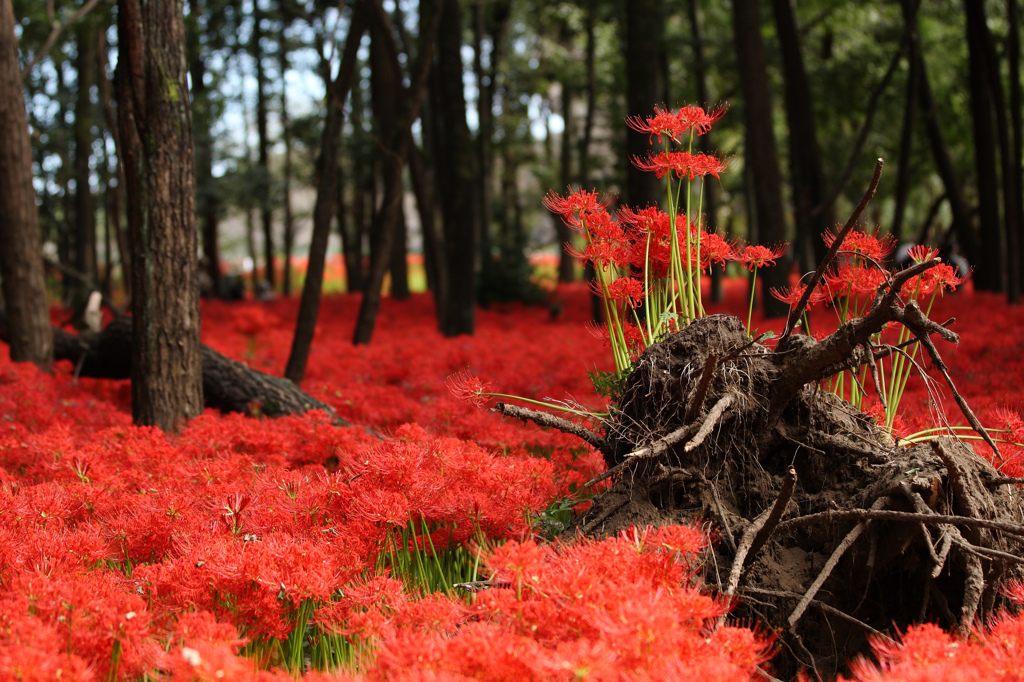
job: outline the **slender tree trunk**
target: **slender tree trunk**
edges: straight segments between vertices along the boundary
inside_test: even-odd
[[[977,289],[989,291],[1001,291],[1003,284],[1002,255],[1004,251],[999,218],[998,179],[996,169],[992,92],[992,85],[986,64],[984,35],[985,23],[984,3],[974,0],[964,0],[967,23],[967,39],[969,58],[969,81],[978,199],[980,249],[973,278]]]
[[[126,229],[122,221],[124,188],[126,184],[121,156],[118,129],[113,107],[114,100],[108,68],[107,45],[104,31],[97,31],[97,63],[99,99],[107,128],[113,144],[114,152],[116,186],[112,187],[108,184],[110,223],[113,227],[121,266],[122,284],[129,299],[131,295],[131,258]]]
[[[49,319],[41,245],[41,235],[32,180],[32,157],[25,104],[22,92],[14,16],[10,0],[0,0],[0,195],[5,203],[0,213],[0,274],[5,307],[11,360],[17,362],[31,362],[48,370],[53,360],[53,342]]]
[[[694,54],[694,78],[696,85],[698,102],[706,106],[711,106],[707,83],[708,77],[704,53],[704,39],[703,28],[698,5],[699,0],[689,0],[687,8],[692,37]],[[701,185],[706,216],[705,220],[706,230],[710,232],[716,231],[717,225],[718,183],[705,176]],[[714,303],[720,302],[723,297],[722,285],[724,270],[721,266],[716,265],[711,268],[709,300]],[[706,154],[711,154],[715,152],[710,131],[699,138],[699,149]]]
[[[591,185],[590,168],[590,151],[592,143],[594,122],[596,110],[596,86],[595,55],[596,51],[595,32],[597,0],[588,0],[586,22],[586,44],[585,63],[587,88],[586,93],[586,109],[583,134],[580,141],[579,158],[579,168],[580,184],[582,189],[589,190]],[[589,297],[591,308],[591,319],[598,324],[602,324],[604,320],[603,303],[600,295],[591,288]],[[592,262],[588,260],[584,267],[584,279],[589,284],[596,278],[596,271]]]
[[[780,244],[786,240],[785,217],[782,200],[777,149],[773,129],[772,105],[766,68],[767,60],[761,33],[761,23],[757,0],[733,0],[734,34],[738,68],[741,82],[747,135],[746,161],[749,166],[753,187],[748,186],[747,192],[752,190],[759,234],[757,242],[767,245]],[[777,266],[760,269],[757,277],[762,283],[762,305],[766,317],[780,317],[788,314],[788,306],[770,295],[770,288],[781,288],[788,285],[789,261],[788,254],[777,260]]]
[[[433,110],[443,134],[437,142],[436,173],[444,223],[444,240],[447,287],[441,320],[441,332],[448,337],[474,333],[475,325],[477,236],[479,232],[471,194],[464,189],[472,186],[476,171],[474,155],[467,122],[462,74],[461,47],[461,10],[459,0],[429,0],[420,5],[427,5],[441,16],[441,25],[446,28],[438,36],[437,89],[440,105]]]
[[[916,69],[919,75],[919,93],[921,112],[925,120],[925,127],[937,171],[941,179],[948,198],[952,217],[952,230],[969,260],[976,262],[979,247],[976,234],[972,226],[971,211],[964,196],[963,191],[950,155],[938,117],[938,109],[932,93],[920,44],[913,4],[910,0],[902,0],[901,4],[905,18],[911,30],[911,56],[917,63]]]
[[[1003,220],[1005,227],[1006,251],[1006,289],[1009,303],[1018,303],[1021,295],[1020,284],[1020,226],[1018,222],[1018,209],[1021,199],[1019,192],[1020,184],[1016,172],[1014,145],[1014,137],[1008,117],[1006,97],[1003,89],[999,59],[991,32],[986,21],[980,25],[980,31],[984,44],[985,67],[987,71],[991,98],[994,106],[1002,185],[1003,211]]]
[[[796,222],[795,257],[799,259],[801,271],[813,271],[824,257],[828,248],[821,236],[835,221],[830,211],[821,211],[815,214],[814,209],[824,201],[826,191],[813,106],[814,102],[801,53],[800,36],[790,0],[772,0],[782,58],[785,87],[785,98],[789,137],[789,160],[794,210]]]
[[[321,138],[321,146],[318,164],[317,196],[314,208],[313,227],[306,277],[303,287],[295,333],[285,373],[286,378],[298,385],[303,379],[318,317],[327,247],[334,208],[338,140],[343,121],[342,107],[350,89],[356,65],[359,44],[369,24],[369,3],[380,0],[356,0],[351,18],[342,59],[337,76],[327,91],[327,114]]]
[[[626,28],[625,53],[627,88],[627,116],[652,116],[654,104],[668,105],[663,100],[667,75],[665,71],[664,22],[662,3],[657,0],[629,0],[626,4]],[[664,188],[654,174],[638,170],[631,162],[627,160],[625,192],[626,203],[636,208],[658,205],[659,200],[663,198]],[[627,159],[645,156],[651,152],[649,136],[629,128],[626,134]]]
[[[572,111],[573,89],[569,82],[563,81],[561,85],[561,112],[564,124],[561,136],[559,165],[560,169],[560,185],[566,192],[572,183],[572,153],[574,130],[572,123]],[[575,260],[569,253],[565,245],[572,243],[572,231],[561,218],[554,221],[561,248],[558,272],[558,281],[563,284],[575,281]]]
[[[210,131],[211,119],[209,91],[205,82],[206,56],[202,51],[199,24],[194,24],[193,30],[189,31],[189,66],[192,88],[192,108],[195,142],[197,194],[197,204],[206,273],[212,296],[217,297],[221,296],[223,289],[221,274],[218,233],[220,195],[213,174],[213,143]],[[202,0],[191,0],[190,10],[197,13],[205,12]]]
[[[95,77],[96,55],[93,22],[86,19],[76,30],[77,53],[76,64],[77,72],[75,118],[73,130],[74,142],[75,208],[75,269],[97,281],[96,234],[95,206],[90,181],[93,137],[92,136],[93,114],[91,92]],[[83,308],[88,292],[83,291],[80,302]]]
[[[273,216],[272,185],[269,164],[268,101],[267,84],[262,43],[264,34],[261,24],[265,14],[259,9],[259,0],[254,0],[253,28],[250,49],[254,61],[257,87],[256,112],[258,140],[258,183],[256,188],[263,238],[265,269],[264,279],[272,292],[276,285],[275,256],[275,241],[273,231]]]
[[[1012,156],[1016,185],[1011,191],[1017,198],[1016,208],[1017,242],[1017,251],[1015,255],[1011,254],[1010,258],[1015,258],[1015,275],[1012,269],[1010,275],[1016,277],[1018,291],[1024,290],[1024,183],[1024,127],[1022,116],[1024,105],[1021,94],[1020,17],[1018,0],[1007,0],[1009,25],[1008,30],[1007,48],[1009,67],[1009,92],[1012,132]]]
[[[279,38],[279,62],[281,77],[281,122],[284,147],[283,182],[282,190],[283,212],[282,238],[283,244],[283,264],[282,291],[285,296],[291,296],[292,265],[291,260],[294,243],[294,219],[290,193],[293,172],[292,157],[293,138],[288,108],[288,102],[285,84],[285,75],[289,69],[288,52],[286,48],[286,39],[284,29],[284,22],[282,22]]]
[[[129,227],[133,252],[133,333],[131,381],[133,420],[137,425],[153,425],[167,431],[177,428],[183,420],[198,416],[203,410],[197,251],[198,241],[195,208],[195,173],[192,130],[187,81],[183,6],[181,0],[168,0],[160,3],[120,0],[118,11],[119,58],[117,67],[119,128],[127,185]]]
[[[390,33],[390,25],[377,21],[372,21],[370,27],[371,96],[375,126],[379,139],[384,141],[385,149],[393,149],[398,132],[399,98],[402,93],[402,74],[397,58],[391,60],[390,49],[397,49]],[[388,255],[391,278],[391,297],[402,300],[409,298],[407,259],[407,232],[402,204],[404,190],[402,181],[403,173],[391,173],[388,167],[395,160],[384,158],[384,197],[399,196],[398,203],[394,210],[394,217]],[[381,243],[381,223],[375,219],[375,229],[370,258],[375,259],[379,256],[374,252]],[[397,182],[399,186],[395,188],[388,187],[388,182]]]
[[[422,151],[414,145],[410,150],[409,163],[411,182],[416,199],[423,241],[424,264],[428,286],[434,298],[435,305],[439,310],[441,303],[441,294],[443,287],[438,280],[444,270],[440,239],[435,218],[436,209],[433,197],[433,183],[425,166]],[[423,128],[427,130],[428,126],[424,124]]]
[[[917,111],[919,83],[921,77],[918,60],[914,59],[912,52],[908,62],[908,71],[900,143],[895,195],[895,206],[892,226],[890,232],[898,239],[902,239],[903,226],[910,189],[910,168],[913,145],[913,136]],[[912,28],[907,26],[908,32]]]

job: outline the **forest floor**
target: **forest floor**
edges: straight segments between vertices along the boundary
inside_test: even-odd
[[[589,308],[585,286],[560,287],[549,307],[504,306],[479,311],[476,336],[445,339],[437,331],[429,296],[384,301],[372,346],[349,345],[358,297],[325,297],[304,388],[358,426],[369,426],[390,438],[382,444],[361,429],[335,428],[316,415],[267,421],[208,413],[171,438],[131,426],[128,382],[76,380],[69,365],[50,377],[0,359],[0,605],[9,629],[0,634],[0,673],[45,680],[61,669],[64,679],[138,678],[157,669],[188,679],[271,679],[309,670],[339,671],[372,679],[419,679],[429,669],[440,679],[541,679],[706,676],[716,679],[759,679],[772,670],[772,634],[737,623],[714,629],[731,605],[701,593],[698,582],[708,537],[687,525],[657,533],[638,530],[564,549],[543,541],[590,506],[583,484],[606,468],[600,453],[573,438],[497,415],[452,397],[445,385],[448,376],[469,370],[503,394],[571,401],[602,409],[587,372],[610,369],[609,352],[586,328]],[[955,316],[960,346],[940,345],[955,384],[987,427],[1019,426],[1024,406],[1024,310],[968,287],[937,300],[930,316],[940,322]],[[282,373],[290,344],[298,301],[203,303],[203,343],[264,372]],[[935,426],[938,420],[921,377],[911,377],[894,430],[903,435]],[[915,642],[943,665],[974,650],[943,632],[924,629],[907,634],[905,656],[924,666]],[[1020,666],[1019,645],[1000,648],[980,629],[971,646],[989,641],[987,654],[971,654],[970,666]],[[725,302],[708,310],[745,311],[745,281],[728,281]],[[1024,476],[1024,451],[1003,445],[1002,475]],[[878,652],[893,656],[892,675],[905,663],[896,647],[878,639]],[[751,327],[779,332],[783,322],[755,319]],[[943,413],[952,425],[964,422],[949,399]],[[854,671],[865,680],[883,673],[863,664]],[[834,329],[826,311],[811,326]],[[472,594],[454,582],[492,587]],[[878,415],[870,398],[864,410]]]

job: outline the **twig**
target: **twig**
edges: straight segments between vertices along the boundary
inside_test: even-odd
[[[789,466],[783,485],[767,519],[756,535],[749,551],[749,556],[755,556],[767,541],[778,524],[792,496],[797,479],[797,472],[793,466]]]
[[[870,368],[873,384],[879,400],[886,413],[888,413],[888,406],[884,391],[881,386],[881,382],[879,370],[872,350],[868,341],[865,341],[862,345]]]
[[[1024,484],[1024,478],[1008,477],[1001,477],[985,481],[985,485],[992,487],[1009,484]]]
[[[737,549],[735,540],[719,495],[715,485],[710,485],[714,500],[723,529],[725,532],[725,539],[734,555]]]
[[[609,449],[606,441],[592,431],[583,426],[546,412],[521,407],[499,402],[492,409],[500,414],[524,421],[532,421],[540,426],[553,428],[562,432],[578,437],[603,453]]]
[[[909,302],[903,311],[901,321],[915,334],[927,351],[934,365],[939,369],[952,393],[955,400],[968,422],[990,447],[999,460],[1003,460],[999,448],[977,418],[967,403],[957,390],[948,372],[948,368],[943,361],[930,337],[932,331],[939,333],[944,340],[959,339],[954,333],[936,324],[925,316],[915,302]]]
[[[873,635],[890,641],[894,641],[885,634],[860,620],[828,604],[812,598],[810,604],[829,614],[836,616],[861,628]],[[786,598],[799,599],[802,595],[795,592],[752,587],[745,587],[741,593],[749,593]]]
[[[1002,522],[951,515],[925,514],[888,510],[856,509],[852,510],[826,511],[806,515],[780,523],[775,532],[780,533],[789,532],[809,525],[850,520],[880,520],[904,522],[922,522],[935,525],[946,524],[958,526],[983,528],[1002,531],[1019,538],[1024,538],[1024,526]]]
[[[32,59],[21,72],[21,79],[24,80],[35,66],[44,58],[60,36],[66,29],[80,20],[98,4],[99,0],[89,0],[80,8],[66,21],[62,23],[54,25],[56,21],[51,21],[52,29],[43,44],[35,53]],[[47,8],[52,9],[52,5]]]
[[[852,529],[837,546],[814,581],[797,604],[787,621],[790,628],[793,628],[800,619],[811,601],[831,574],[842,556],[863,532],[870,520],[863,520]],[[880,498],[872,504],[872,510],[879,509],[885,502],[887,498]]]
[[[452,587],[456,589],[462,589],[472,593],[479,592],[486,589],[511,587],[511,583],[506,581],[494,580],[480,580],[453,584]]]
[[[701,426],[694,438],[684,446],[684,452],[688,453],[700,446],[719,421],[725,411],[734,401],[734,396],[730,393],[720,398],[708,413]]]
[[[835,257],[847,235],[856,224],[877,189],[884,163],[883,159],[878,158],[871,183],[854,211],[836,238],[816,270],[799,301],[791,312],[784,331],[779,340],[777,347],[782,347],[784,340],[789,336],[805,310],[814,289],[818,284],[827,268]]]
[[[697,428],[697,424],[688,424],[649,444],[626,455],[624,460],[586,482],[583,487],[590,487],[609,478],[628,466],[640,460],[658,457],[672,445],[689,437]]]
[[[713,353],[708,356],[706,361],[700,378],[684,418],[684,423],[690,423],[694,421],[702,408],[713,376],[718,366],[719,357]]]

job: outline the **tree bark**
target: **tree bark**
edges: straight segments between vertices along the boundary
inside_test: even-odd
[[[75,248],[74,268],[98,281],[95,206],[90,181],[90,163],[92,156],[92,136],[93,114],[91,91],[95,80],[96,56],[93,22],[88,20],[79,25],[75,33],[77,46],[75,123],[73,127],[74,147],[75,206],[74,214],[75,234],[74,238]],[[78,290],[73,308],[84,307],[89,292]]]
[[[687,4],[688,17],[692,35],[694,58],[693,68],[698,102],[706,106],[710,106],[707,66],[704,55],[704,34],[699,9],[699,0],[690,0]],[[717,227],[718,183],[704,176],[701,182],[705,212],[705,227],[708,232],[715,232]],[[711,267],[709,300],[713,303],[721,302],[723,294],[724,267],[717,265]],[[712,133],[709,132],[699,138],[699,147],[701,152],[707,154],[716,153],[712,141]]]
[[[627,86],[627,116],[650,116],[653,112],[653,106],[659,104],[668,105],[663,100],[668,75],[665,70],[664,19],[662,12],[662,3],[657,0],[631,0],[625,3],[626,19],[625,54]],[[627,204],[638,209],[657,205],[663,196],[663,187],[653,173],[641,171],[632,164],[633,158],[646,156],[651,150],[649,136],[629,128],[626,134],[627,165],[626,170],[625,199]]]
[[[586,81],[587,85],[586,108],[583,133],[580,141],[579,158],[579,171],[581,189],[589,190],[591,185],[590,170],[590,154],[596,110],[596,81],[595,58],[596,49],[595,32],[597,5],[597,0],[588,0],[587,6],[586,29],[587,38],[585,60]],[[599,325],[604,323],[603,300],[596,290],[591,289],[589,296],[592,320]],[[584,279],[589,285],[596,277],[596,271],[592,261],[588,260],[584,267]]]
[[[369,24],[369,3],[378,0],[357,0],[354,6],[342,59],[337,76],[327,91],[327,110],[318,162],[317,193],[313,216],[313,231],[309,253],[307,271],[302,293],[295,333],[285,373],[286,378],[298,385],[303,379],[318,317],[327,247],[334,210],[338,139],[343,121],[343,105],[351,86],[356,64],[359,44]]]
[[[1018,248],[1015,256],[1011,254],[1016,270],[1011,268],[1010,276],[1016,278],[1018,291],[1024,290],[1024,184],[1024,120],[1024,104],[1021,93],[1020,36],[1020,16],[1018,0],[1007,0],[1009,25],[1008,30],[1007,48],[1009,67],[1009,92],[1012,132],[1012,156],[1016,185],[1012,191],[1017,196],[1016,221],[1018,232]]]
[[[121,157],[117,123],[113,108],[114,100],[108,68],[108,61],[106,37],[104,31],[97,31],[97,79],[100,103],[105,123],[113,145],[114,151],[116,185],[112,187],[108,180],[107,191],[109,196],[108,221],[114,232],[121,266],[122,282],[126,296],[131,299],[131,257],[126,230],[122,219],[125,182],[123,163]]]
[[[439,319],[442,333],[448,337],[475,333],[477,239],[479,232],[472,194],[465,189],[472,186],[476,171],[472,144],[467,123],[461,60],[461,35],[462,17],[459,0],[431,0],[420,4],[439,16],[445,29],[438,35],[438,57],[436,65],[437,89],[440,106],[434,109],[441,133],[435,141],[436,174],[444,226],[444,245],[447,288]]]
[[[738,66],[742,88],[747,136],[746,160],[750,167],[753,186],[746,189],[753,192],[759,233],[758,243],[768,245],[780,244],[786,240],[785,215],[782,201],[777,150],[773,130],[772,106],[766,67],[767,61],[761,34],[761,23],[757,0],[733,0],[734,34]],[[779,301],[769,294],[771,289],[788,286],[789,262],[788,254],[777,260],[777,266],[760,269],[758,278],[762,281],[762,306],[766,317],[779,317],[788,315],[788,305]]]
[[[282,292],[286,297],[291,295],[292,281],[292,267],[291,259],[294,246],[294,219],[290,193],[293,173],[292,154],[293,138],[288,108],[287,93],[285,83],[285,75],[289,68],[288,50],[286,46],[285,23],[282,22],[278,40],[279,48],[278,54],[281,77],[281,122],[284,147],[283,180],[282,192],[283,212],[282,238],[283,244],[283,261]]]
[[[32,181],[32,156],[24,98],[22,94],[14,16],[10,0],[0,0],[0,192],[4,205],[0,213],[0,274],[8,323],[11,360],[17,362],[30,361],[46,370],[51,366],[53,354],[53,342],[49,320],[41,246],[41,234]]]
[[[167,431],[177,428],[182,421],[201,414],[203,404],[200,342],[194,152],[186,70],[184,21],[182,0],[169,0],[159,3],[136,0],[120,0],[118,15],[119,58],[117,67],[119,130],[127,184],[129,234],[132,242],[133,339],[131,359],[133,421],[138,425],[153,425]]]
[[[894,215],[890,233],[898,239],[903,241],[902,230],[910,188],[910,168],[913,145],[913,136],[917,111],[919,83],[921,77],[918,60],[914,59],[913,50],[908,60],[908,70],[904,108],[900,141],[896,182]],[[914,28],[908,24],[905,30],[909,33]]]
[[[824,231],[830,228],[835,221],[831,211],[813,211],[824,201],[826,189],[813,106],[814,102],[801,52],[800,36],[790,0],[772,0],[783,65],[786,110],[789,134],[789,160],[796,230],[794,257],[799,259],[801,271],[813,271],[829,249],[822,238]]]
[[[272,292],[276,285],[276,274],[274,262],[275,252],[275,243],[273,231],[273,218],[272,185],[269,164],[268,104],[267,81],[264,63],[264,55],[261,43],[264,34],[262,21],[265,17],[259,6],[259,2],[254,2],[253,19],[253,28],[251,38],[250,51],[255,63],[255,71],[257,87],[256,112],[258,140],[258,181],[255,189],[257,193],[263,238],[265,268],[264,279]]]
[[[969,60],[969,77],[971,112],[974,147],[978,202],[980,248],[974,263],[977,267],[973,276],[975,287],[980,290],[1001,292],[1003,284],[1002,256],[1004,252],[999,215],[998,177],[996,170],[996,146],[994,136],[992,85],[986,64],[984,32],[986,20],[983,3],[976,0],[964,0],[966,19]]]

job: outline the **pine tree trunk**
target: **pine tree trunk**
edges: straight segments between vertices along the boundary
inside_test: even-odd
[[[733,0],[734,34],[738,68],[740,76],[747,133],[746,161],[749,165],[753,188],[748,185],[747,192],[752,191],[758,226],[758,243],[766,245],[780,244],[786,240],[785,217],[782,200],[778,156],[773,129],[772,105],[766,68],[767,60],[761,33],[761,23],[757,0]],[[788,315],[788,306],[770,295],[770,289],[788,286],[789,262],[788,255],[778,259],[776,267],[761,268],[757,278],[761,281],[762,305],[766,317],[780,317]]]
[[[1009,94],[1012,130],[1012,155],[1016,185],[1012,191],[1017,197],[1017,212],[1016,221],[1018,232],[1018,248],[1016,254],[1011,254],[1009,276],[1015,279],[1018,293],[1024,289],[1024,183],[1024,127],[1024,104],[1021,93],[1020,34],[1020,17],[1018,0],[1007,0],[1009,25],[1008,30],[1007,48],[1009,67]]]
[[[52,365],[53,341],[49,320],[41,246],[41,235],[32,180],[32,157],[24,98],[22,93],[14,15],[10,0],[0,0],[0,194],[4,203],[0,216],[0,273],[5,307],[11,359],[16,362],[32,362],[46,370]]]
[[[114,98],[108,73],[108,62],[106,38],[104,31],[97,31],[97,71],[98,95],[106,126],[113,144],[114,152],[116,186],[112,187],[108,184],[108,224],[111,225],[116,242],[121,267],[122,281],[126,296],[130,299],[131,293],[131,258],[126,229],[122,218],[125,182],[123,165],[121,157],[117,123],[113,108]]]
[[[357,0],[354,6],[341,63],[336,78],[327,91],[327,114],[322,134],[317,177],[317,195],[313,216],[313,231],[309,252],[307,271],[302,293],[294,337],[284,376],[297,385],[303,379],[319,313],[326,253],[334,209],[336,174],[337,146],[343,120],[342,107],[351,85],[356,66],[358,46],[369,23],[368,3],[375,0]]]
[[[133,0],[121,0],[118,9],[119,58],[117,67],[119,128],[127,186],[129,232],[132,244],[133,335],[131,380],[133,421],[138,425],[153,425],[167,431],[177,428],[182,421],[199,415],[203,410],[197,253],[198,239],[195,208],[195,173],[191,117],[187,82],[183,7],[180,0],[150,3]]]
[[[800,37],[790,0],[772,0],[782,58],[785,87],[785,98],[789,137],[789,160],[796,231],[794,257],[800,258],[800,271],[813,271],[824,257],[828,248],[821,235],[836,222],[829,211],[815,211],[825,200],[824,178],[813,106],[814,102],[801,52]]]
[[[984,4],[975,0],[963,0],[966,16],[969,62],[969,75],[970,97],[978,202],[980,248],[974,263],[977,267],[973,277],[976,289],[988,291],[1001,291],[1003,283],[1002,255],[1004,250],[999,218],[998,179],[996,169],[996,147],[994,135],[992,88],[986,63],[984,40],[985,21]]]
[[[568,192],[572,182],[572,147],[573,131],[572,110],[573,88],[569,82],[563,81],[561,85],[561,101],[563,128],[561,135],[559,161],[560,191]],[[564,221],[556,218],[555,222],[557,235],[561,246],[558,273],[558,281],[563,284],[575,281],[575,260],[567,250],[566,245],[572,243],[572,231]]]
[[[625,53],[627,88],[627,116],[650,116],[654,105],[669,105],[663,101],[666,85],[664,34],[664,18],[661,11],[662,3],[657,0],[631,0],[626,3],[626,28]],[[636,157],[644,157],[652,151],[648,135],[629,128],[626,134],[627,167],[626,171],[625,200],[628,205],[637,209],[657,205],[664,197],[664,187],[654,174],[638,170],[630,160]]]
[[[76,67],[76,89],[75,120],[73,128],[74,146],[75,206],[74,216],[75,230],[75,249],[74,268],[96,281],[97,277],[95,204],[90,181],[90,163],[92,156],[92,129],[93,121],[91,97],[91,89],[94,82],[96,59],[94,32],[91,21],[87,19],[79,25],[76,35],[77,50]],[[83,291],[80,286],[77,298],[83,310],[89,292]]]
[[[472,144],[466,119],[466,109],[462,76],[461,37],[462,17],[459,0],[432,0],[422,3],[441,15],[441,25],[446,28],[438,36],[438,57],[436,66],[437,90],[440,106],[433,110],[443,134],[436,147],[436,174],[444,225],[444,242],[447,289],[440,324],[442,333],[449,337],[474,333],[475,327],[477,237],[479,233],[472,195],[465,188],[472,187],[476,171]]]
[[[257,88],[256,111],[258,140],[258,183],[255,189],[257,193],[263,238],[265,268],[264,279],[272,292],[276,285],[276,274],[274,262],[275,250],[275,241],[273,231],[273,221],[272,186],[269,165],[268,98],[263,49],[261,43],[263,36],[261,20],[265,17],[259,8],[259,3],[255,1],[250,51],[255,63],[255,69]]]
[[[283,182],[282,190],[283,212],[282,239],[283,243],[283,258],[282,293],[286,296],[291,296],[292,280],[292,266],[291,259],[294,246],[294,219],[290,193],[293,172],[292,157],[293,138],[288,110],[288,104],[286,88],[284,83],[286,74],[289,68],[288,53],[286,47],[286,37],[284,33],[284,22],[279,37],[279,61],[282,84],[281,89],[281,122],[284,147]]]

